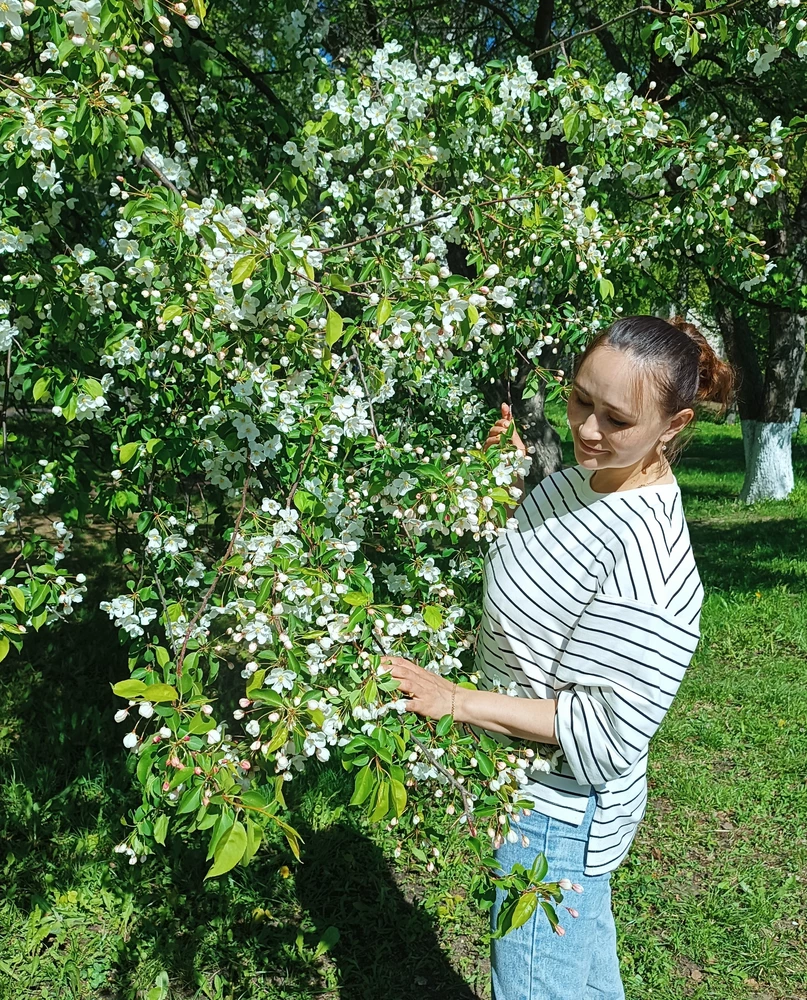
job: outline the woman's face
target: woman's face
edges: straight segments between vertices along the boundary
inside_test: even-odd
[[[660,405],[658,390],[652,378],[645,377],[630,353],[602,345],[593,350],[581,365],[574,382],[567,409],[577,464],[592,470],[637,466],[657,453],[660,444],[669,440],[693,418],[693,410],[683,410],[672,417],[664,413]]]

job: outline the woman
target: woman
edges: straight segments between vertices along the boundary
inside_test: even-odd
[[[691,550],[678,487],[669,462],[679,435],[693,421],[695,404],[711,400],[727,405],[733,375],[694,326],[638,315],[619,320],[589,344],[577,366],[567,409],[577,465],[546,477],[523,501],[515,514],[519,529],[502,533],[491,545],[485,561],[484,610],[477,645],[477,670],[491,690],[463,689],[401,657],[384,657],[414,712],[437,719],[454,709],[455,721],[559,748],[558,763],[550,773],[533,772],[524,791],[536,806],[520,819],[521,840],[498,848],[497,861],[505,872],[517,861],[529,868],[537,852],[544,851],[549,863],[548,880],[568,879],[584,889],[574,900],[579,916],[561,921],[566,934],[554,938],[548,920],[537,918],[492,944],[493,993],[496,1000],[622,1000],[624,992],[620,977],[610,890],[610,876],[626,855],[645,810],[648,743],[669,708],[697,644],[703,592]],[[505,403],[484,447],[495,445],[513,421]],[[514,427],[513,443],[526,450]]]

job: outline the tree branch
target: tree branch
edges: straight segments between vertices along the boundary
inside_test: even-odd
[[[432,766],[446,778],[453,788],[459,792],[463,803],[463,810],[469,830],[474,837],[476,833],[476,828],[473,818],[473,801],[467,790],[457,780],[434,756],[426,745],[414,734],[410,733],[410,738],[419,748],[421,752],[427,759]]]
[[[188,624],[185,631],[185,636],[180,654],[177,660],[176,673],[178,680],[181,676],[188,644],[193,628],[201,617],[215,589],[227,563],[232,554],[245,510],[250,478],[246,471],[240,506],[234,525],[232,535],[226,551],[220,562],[213,580],[205,594],[197,611]]]
[[[584,0],[572,0],[574,6],[576,7],[581,20],[598,33],[600,43],[615,72],[631,75],[631,70],[627,61],[613,35],[599,18],[593,7],[588,6]]]

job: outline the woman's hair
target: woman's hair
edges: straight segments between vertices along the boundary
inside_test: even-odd
[[[733,368],[720,358],[698,328],[678,316],[670,322],[655,316],[627,316],[618,320],[589,342],[575,364],[575,373],[596,347],[609,347],[630,353],[642,371],[650,375],[656,384],[662,409],[671,416],[681,410],[693,408],[699,403],[718,403],[722,414],[731,401],[735,378]],[[676,452],[685,444],[680,434],[668,445],[668,451]]]
[[[722,413],[730,403],[734,384],[734,372],[730,365],[721,360],[703,335],[694,325],[677,317],[671,322],[653,316],[639,315],[619,319],[590,342],[578,360],[575,372],[597,347],[605,346],[630,353],[642,370],[653,378],[658,389],[660,405],[669,416],[703,402],[717,402]]]

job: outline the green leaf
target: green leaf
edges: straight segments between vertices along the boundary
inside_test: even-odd
[[[185,791],[180,800],[176,812],[177,815],[184,815],[196,811],[199,807],[201,801],[203,786],[200,784]]]
[[[247,847],[247,835],[245,827],[240,821],[236,820],[233,825],[221,838],[215,851],[213,864],[205,876],[206,879],[218,876],[227,872],[234,868],[244,854]]]
[[[182,314],[184,308],[179,304],[170,304],[165,310],[162,317],[162,323],[168,323]]]
[[[131,700],[144,695],[147,689],[147,685],[143,681],[134,679],[126,679],[113,685],[112,690],[116,696]]]
[[[510,927],[514,930],[524,925],[532,916],[537,908],[538,902],[537,895],[533,892],[528,892],[521,896],[516,905],[512,915]]]
[[[35,384],[33,390],[33,398],[35,402],[39,401],[48,391],[51,379],[43,376]]]
[[[440,629],[443,625],[443,617],[440,609],[435,606],[426,606],[423,612],[423,616],[426,623],[431,629],[436,630]]]
[[[393,778],[390,783],[392,803],[396,816],[401,816],[405,809],[407,802],[407,793],[405,787],[401,781]]]
[[[142,138],[136,134],[129,134],[127,137],[128,144],[133,153],[137,157],[141,157],[145,149],[145,144]]]
[[[375,784],[374,774],[372,768],[368,765],[357,772],[354,784],[354,791],[350,801],[350,805],[361,805],[369,796]]]
[[[0,636],[0,663],[4,660],[8,654],[10,647],[10,642],[6,636]]]
[[[615,289],[613,284],[608,278],[600,278],[599,283],[599,291],[602,298],[606,300],[614,296]]]
[[[477,752],[475,755],[478,764],[478,768],[480,772],[484,777],[489,778],[493,776],[495,772],[495,768],[493,763],[489,757],[483,753]]]
[[[365,606],[369,604],[373,596],[364,592],[354,591],[342,595],[342,600],[346,603],[352,606]]]
[[[140,442],[130,442],[121,446],[118,454],[120,463],[125,464],[133,457],[139,448]]]
[[[7,589],[12,598],[13,602],[19,611],[25,611],[25,595],[18,587],[10,586]]]
[[[571,142],[578,132],[580,125],[580,114],[576,111],[571,111],[563,118],[563,129],[566,139]]]
[[[379,326],[381,326],[388,320],[392,313],[392,305],[390,300],[386,297],[381,299],[377,307],[376,314],[376,321]]]
[[[325,331],[325,339],[327,344],[331,346],[341,337],[343,329],[343,319],[335,310],[329,310],[327,317]]]
[[[454,721],[451,714],[446,714],[440,718],[437,724],[435,732],[438,737],[442,737],[448,734],[452,727]]]
[[[548,862],[544,852],[537,854],[531,870],[529,874],[530,878],[533,883],[539,883],[543,881],[548,871]]]
[[[557,914],[551,904],[545,900],[541,900],[541,905],[544,910],[553,930],[558,926],[559,922]]]
[[[157,645],[154,651],[157,662],[160,667],[165,667],[170,661],[170,654],[164,647]]]
[[[241,860],[241,864],[246,866],[256,853],[260,846],[262,841],[262,831],[248,816],[246,819],[247,843],[244,854]]]
[[[256,258],[250,255],[240,258],[234,265],[232,274],[231,283],[234,285],[241,284],[246,279],[250,277],[255,269],[257,262]]]
[[[179,697],[178,693],[173,686],[165,683],[157,683],[146,687],[143,695],[148,701],[157,703],[162,702],[177,701]]]
[[[153,835],[156,842],[164,846],[169,823],[169,818],[167,814],[162,814],[155,820]]]
[[[375,806],[369,818],[372,823],[380,821],[387,813],[389,809],[389,796],[390,786],[387,781],[383,780],[378,783],[377,795],[375,802]]]
[[[337,944],[340,938],[340,934],[339,929],[333,926],[329,926],[322,935],[314,953],[314,958],[319,958]]]

